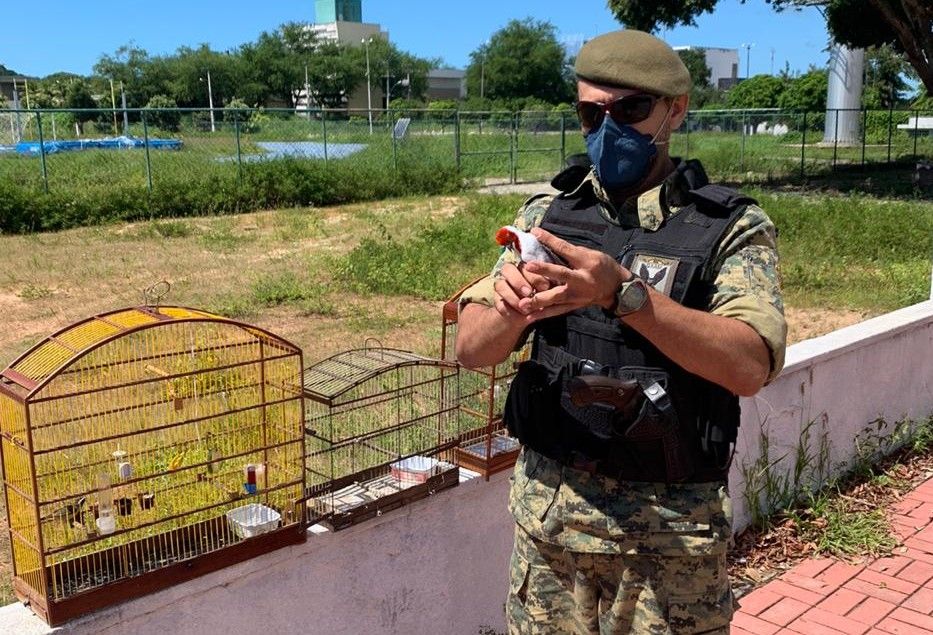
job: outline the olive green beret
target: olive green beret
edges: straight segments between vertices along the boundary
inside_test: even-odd
[[[638,89],[648,93],[666,96],[676,96],[689,93],[692,85],[690,74],[680,57],[668,44],[646,32],[628,29],[610,32],[599,36],[587,42],[581,49],[576,59],[575,70],[577,77],[600,85]]]

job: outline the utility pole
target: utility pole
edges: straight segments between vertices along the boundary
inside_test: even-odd
[[[389,109],[390,103],[390,77],[388,65],[387,64],[386,77],[386,111],[390,110]]]
[[[741,46],[746,49],[746,79],[750,78],[750,49],[756,44],[752,43],[743,43]]]
[[[112,105],[113,129],[115,136],[119,134],[118,131],[116,108],[115,92],[113,79],[111,77],[109,81],[110,82]]]
[[[308,70],[308,66],[306,63],[304,68],[305,72],[304,84],[305,96],[305,100],[306,114],[309,121],[311,117],[310,108],[310,90]]]
[[[213,134],[216,131],[215,124],[214,107],[212,95],[212,89],[210,72],[211,71],[207,70],[207,82],[210,112],[211,130]]]
[[[16,131],[14,135],[14,139],[18,144],[22,139],[22,122],[20,110],[21,106],[20,99],[16,80],[14,77],[13,84],[13,107],[16,112],[15,118],[16,122]]]
[[[372,42],[373,38],[371,37],[367,39],[365,38],[361,40],[364,46],[365,51],[366,67],[367,97],[368,118],[370,135],[373,135],[373,126],[371,92],[370,60],[369,53],[369,44]]]
[[[121,100],[123,111],[123,134],[128,136],[129,132],[129,128],[127,106],[126,97],[123,83],[121,80]]]
[[[774,61],[775,49],[773,46],[770,50],[771,54],[770,74],[773,76],[774,74]]]
[[[25,89],[25,93],[26,109],[28,110],[31,108],[30,103],[28,83],[28,78],[24,78]]]

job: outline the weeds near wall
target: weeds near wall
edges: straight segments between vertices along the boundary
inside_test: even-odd
[[[809,546],[810,552],[842,556],[877,556],[890,551],[898,543],[890,530],[885,511],[893,492],[910,490],[911,482],[902,479],[892,465],[897,460],[925,454],[933,450],[933,416],[920,421],[904,419],[892,424],[881,417],[871,422],[854,438],[855,455],[850,463],[838,466],[839,477],[829,478],[829,446],[826,430],[826,415],[805,425],[797,447],[772,460],[766,426],[762,426],[759,456],[753,463],[742,467],[746,480],[745,495],[755,528],[766,530],[778,523],[795,528],[798,542]],[[789,469],[782,469],[786,458],[795,459]]]
[[[759,455],[752,464],[742,464],[742,470],[745,482],[745,499],[750,513],[753,526],[761,528],[766,526],[775,510],[788,509],[800,500],[801,496],[823,486],[827,477],[830,447],[826,427],[828,417],[824,414],[818,418],[807,422],[802,431],[796,447],[776,458],[771,460],[770,440],[766,421],[762,426],[759,435]],[[790,470],[777,469],[789,456],[793,456],[793,464]],[[816,434],[815,449],[811,449],[811,438]]]

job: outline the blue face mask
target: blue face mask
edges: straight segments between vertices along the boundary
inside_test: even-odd
[[[656,136],[641,133],[631,126],[618,124],[606,115],[600,128],[592,132],[585,137],[587,153],[591,160],[600,183],[608,189],[624,188],[635,184],[645,176],[652,159],[657,153]]]

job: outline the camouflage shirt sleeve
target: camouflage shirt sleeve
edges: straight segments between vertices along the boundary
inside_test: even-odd
[[[480,280],[461,294],[459,302],[461,307],[466,303],[475,302],[488,306],[494,306],[494,282],[499,277],[502,267],[507,263],[517,264],[518,260],[517,255],[512,250],[503,249],[489,276]],[[545,214],[555,197],[549,194],[538,194],[528,199],[519,210],[513,225],[524,231],[528,231],[540,224]]]
[[[711,313],[740,320],[753,328],[764,340],[771,355],[771,366],[767,381],[772,381],[783,367],[786,344],[787,326],[784,318],[775,228],[767,214],[759,206],[751,205],[724,238],[714,263],[716,274],[709,303]]]

